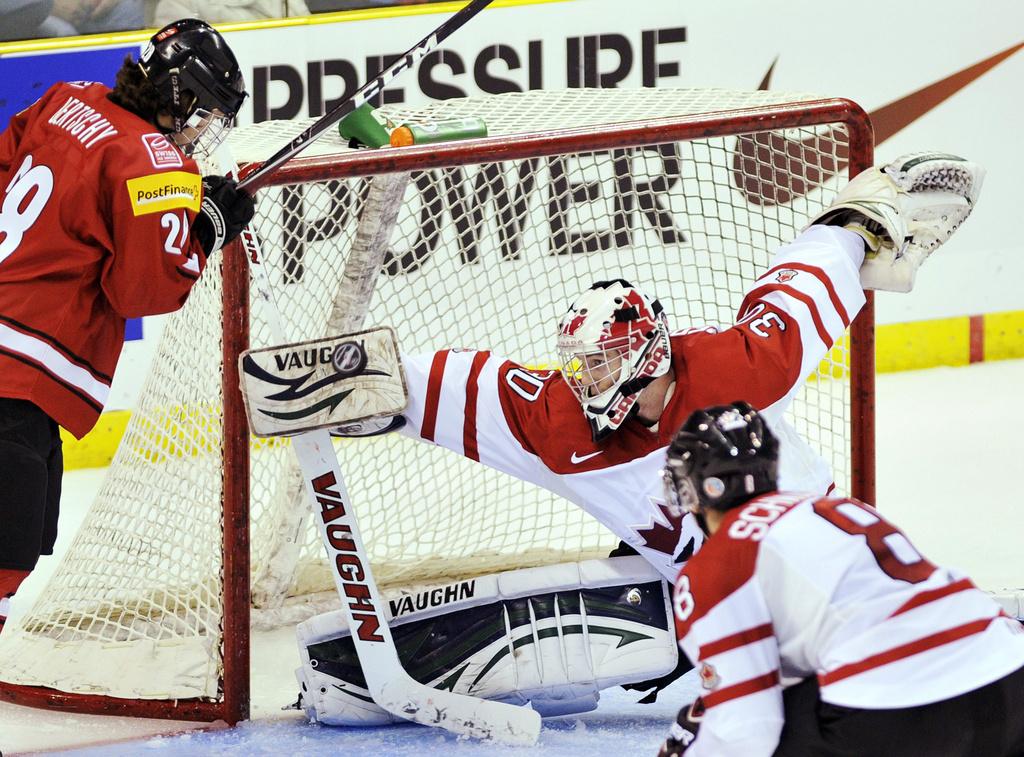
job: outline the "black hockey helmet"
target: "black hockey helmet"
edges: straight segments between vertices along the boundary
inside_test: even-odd
[[[735,402],[730,405],[715,406],[693,412],[669,445],[664,475],[668,498],[676,507],[696,513],[708,509],[723,511],[739,506],[756,495],[776,490],[777,482],[779,443],[763,418],[747,402]]]
[[[221,35],[206,22],[193,18],[186,18],[168,25],[155,34],[140,57],[139,66],[158,92],[161,106],[174,120],[172,136],[177,144],[190,153],[196,150],[210,153],[223,138],[223,133],[237,113],[247,95],[243,77],[236,58]]]

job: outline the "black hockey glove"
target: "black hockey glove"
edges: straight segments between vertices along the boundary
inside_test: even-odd
[[[205,252],[209,255],[237,237],[244,229],[254,214],[254,200],[248,193],[238,188],[236,181],[220,176],[203,177],[203,197],[199,213],[194,221],[193,230]]]
[[[704,705],[702,700],[699,696],[691,705],[685,706],[679,711],[676,722],[672,725],[669,736],[659,750],[658,757],[681,757],[696,738],[700,722],[704,712]]]

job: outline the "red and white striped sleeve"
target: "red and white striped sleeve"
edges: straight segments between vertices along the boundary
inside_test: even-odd
[[[501,401],[501,393],[509,394],[502,384],[502,376],[507,380],[521,374],[529,378],[536,375],[486,351],[449,349],[430,354],[402,357],[409,393],[409,404],[404,414],[407,422],[402,434],[441,446],[531,483],[552,487],[551,474],[533,451],[525,446],[521,437],[513,429]],[[533,378],[533,383],[526,388],[539,392],[545,382],[540,378]]]
[[[682,354],[683,390],[691,406],[704,406],[743,398],[773,421],[779,420],[798,390],[843,333],[866,300],[857,274],[864,255],[862,238],[844,229],[816,225],[777,251],[772,266],[753,285],[739,308],[737,323],[723,330],[695,331],[673,337],[673,348]]]
[[[864,246],[861,237],[843,228],[830,226],[813,226],[776,251],[771,267],[756,280],[739,309],[739,324],[759,323],[768,318],[767,328],[760,329],[761,334],[771,328],[771,312],[781,315],[785,322],[798,327],[801,347],[798,381],[771,405],[760,409],[770,415],[784,410],[807,376],[816,370],[820,362],[843,334],[866,301],[858,272],[864,258]]]
[[[695,741],[686,752],[687,757],[714,755],[718,757],[771,755],[778,744],[784,721],[784,713],[780,680],[780,654],[768,607],[754,574],[756,543],[751,541],[740,542],[722,538],[707,542],[704,548],[684,569],[675,585],[674,604],[679,645],[697,668],[701,679],[701,695],[706,709]]]

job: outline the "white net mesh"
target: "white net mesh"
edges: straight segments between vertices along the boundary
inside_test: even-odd
[[[572,299],[595,280],[622,277],[662,300],[673,327],[731,323],[746,288],[767,265],[771,251],[794,235],[834,194],[834,185],[809,186],[845,165],[848,139],[841,124],[774,132],[756,139],[714,136],[694,141],[413,172],[365,324],[393,326],[405,353],[478,346],[535,367],[555,365],[555,324]],[[146,387],[101,492],[62,566],[30,614],[0,637],[0,679],[122,697],[217,697],[221,656],[221,358],[219,265],[212,264],[183,309],[169,320]],[[339,453],[379,582],[401,585],[606,554],[617,542],[586,514],[552,495],[429,445],[390,436],[340,443]],[[368,180],[335,178],[261,191],[256,224],[290,342],[324,336],[342,266],[354,236]],[[618,122],[741,109],[810,100],[796,94],[672,90],[584,91],[529,93],[435,103],[419,112],[390,110],[394,123],[471,115],[484,118],[492,136],[603,123],[606,133]],[[287,442],[252,442],[252,572],[255,603],[267,608],[332,587],[293,471]],[[850,485],[850,403],[845,342],[801,391],[790,414],[795,426],[831,462],[841,491]],[[285,121],[235,130],[230,140],[240,162],[263,159],[308,124]],[[270,344],[264,318],[253,304],[251,347]],[[308,154],[330,155],[347,151],[338,137],[316,143]]]

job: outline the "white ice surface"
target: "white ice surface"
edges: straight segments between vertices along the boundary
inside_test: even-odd
[[[932,561],[963,568],[984,588],[995,591],[1024,587],[1024,497],[1021,493],[1024,445],[1024,405],[1018,395],[1024,384],[1024,361],[1008,361],[879,376],[877,396],[878,504]],[[254,638],[253,719],[232,730],[180,732],[198,725],[108,717],[58,714],[0,704],[0,751],[7,756],[38,749],[47,754],[102,755],[294,755],[317,754],[374,755],[496,755],[511,757],[529,754],[571,757],[653,755],[680,703],[691,699],[698,686],[690,675],[671,686],[654,705],[634,705],[637,695],[616,689],[603,694],[600,707],[594,713],[545,721],[539,745],[531,750],[481,745],[416,725],[346,730],[310,726],[298,713],[279,709],[295,699],[296,688],[291,672],[299,663],[291,630],[285,629]],[[103,471],[78,471],[67,474],[58,553],[66,546],[102,478]],[[55,559],[46,558],[19,593],[12,612],[23,612],[54,567]]]

